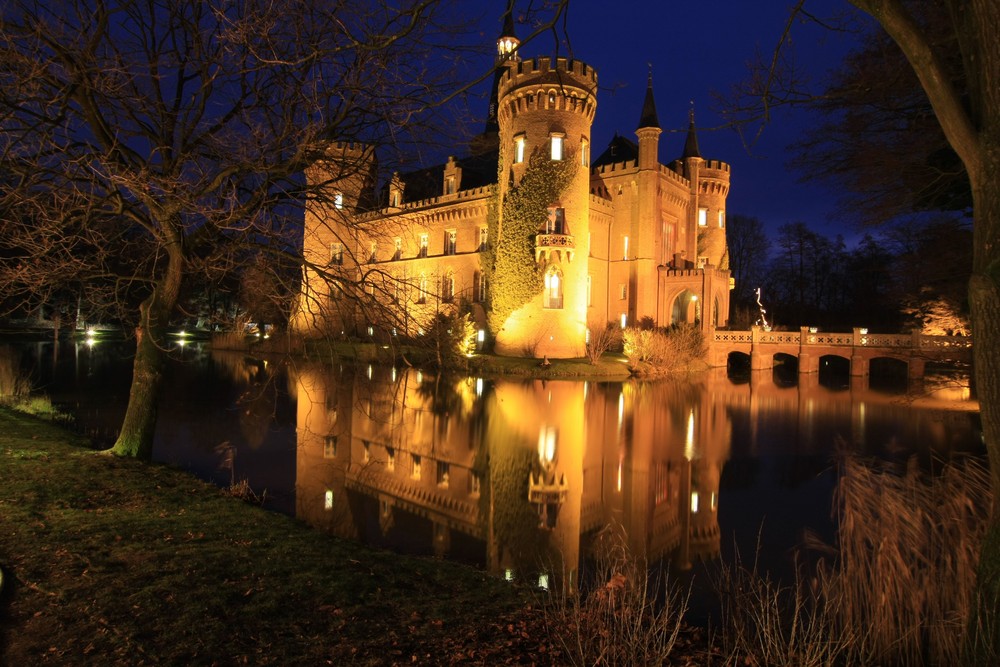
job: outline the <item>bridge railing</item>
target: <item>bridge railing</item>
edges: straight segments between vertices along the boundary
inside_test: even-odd
[[[713,343],[722,345],[759,344],[790,345],[803,347],[813,345],[828,347],[865,347],[919,350],[972,349],[972,338],[965,336],[942,336],[924,335],[917,332],[912,334],[871,334],[864,328],[856,328],[851,332],[819,332],[806,326],[797,331],[769,331],[762,328],[755,327],[748,331],[729,331],[717,330],[713,332]]]

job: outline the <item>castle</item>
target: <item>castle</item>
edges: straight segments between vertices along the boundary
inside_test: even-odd
[[[331,146],[325,159],[305,174],[312,184],[323,183],[329,196],[313,198],[306,209],[303,251],[306,267],[293,329],[306,336],[343,331],[372,335],[421,335],[435,314],[467,310],[480,330],[481,343],[488,333],[496,354],[567,359],[584,356],[590,331],[609,325],[697,323],[705,330],[724,325],[728,319],[730,282],[726,241],[726,201],[730,178],[730,165],[700,156],[693,116],[681,156],[666,166],[658,161],[660,130],[650,77],[641,109],[635,142],[616,135],[597,159],[591,161],[591,128],[597,108],[597,72],[579,60],[541,57],[522,61],[509,11],[498,43],[497,68],[486,129],[472,144],[469,155],[432,168],[393,176],[378,196],[375,157],[370,147],[342,142]]]

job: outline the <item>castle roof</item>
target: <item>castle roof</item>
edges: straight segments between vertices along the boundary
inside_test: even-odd
[[[697,139],[693,108],[690,112],[690,116],[689,127],[683,153],[681,157],[684,159],[694,157],[701,157]]]
[[[650,128],[660,128],[656,111],[652,83],[652,75],[650,73],[640,118],[637,129]]]
[[[397,175],[404,185],[402,204],[442,196],[443,190],[445,163]],[[495,151],[455,160],[457,164],[462,170],[460,186],[461,190],[473,189],[497,183],[497,165],[499,157],[498,152]],[[382,207],[387,206],[389,199],[388,184],[381,189],[379,200]]]
[[[501,33],[497,38],[512,37],[516,38],[515,28],[514,30],[513,10],[514,0],[509,0],[503,21],[503,28]]]
[[[592,168],[608,164],[619,163],[625,161],[633,161],[638,159],[638,145],[634,142],[624,137],[620,136],[616,133],[605,150],[592,164]]]

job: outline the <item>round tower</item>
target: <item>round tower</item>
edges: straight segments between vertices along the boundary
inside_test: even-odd
[[[683,174],[690,180],[694,202],[692,226],[695,232],[693,236],[697,241],[696,254],[688,254],[697,257],[699,264],[707,264],[727,270],[728,258],[726,240],[726,201],[730,184],[730,165],[724,162],[702,158],[699,151],[693,109],[690,113],[688,133],[681,161],[684,165]]]
[[[542,292],[510,314],[496,335],[496,353],[517,356],[530,352],[534,357],[567,358],[584,356],[586,343],[589,222],[589,157],[591,128],[596,109],[597,73],[589,66],[577,60],[542,58],[510,63],[500,78],[498,114],[500,146],[499,184],[500,208],[499,234],[518,232],[532,236],[527,240],[534,249],[535,259],[544,278]],[[537,223],[531,222],[529,227],[504,220],[504,202],[514,188],[519,186],[530,169],[539,169],[541,161],[558,161],[565,164],[568,184],[538,208]]]

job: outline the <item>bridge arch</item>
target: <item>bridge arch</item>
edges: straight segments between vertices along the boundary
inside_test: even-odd
[[[850,382],[851,370],[851,358],[842,355],[832,354],[821,355],[819,362],[819,380],[820,384],[830,387],[840,386]]]

